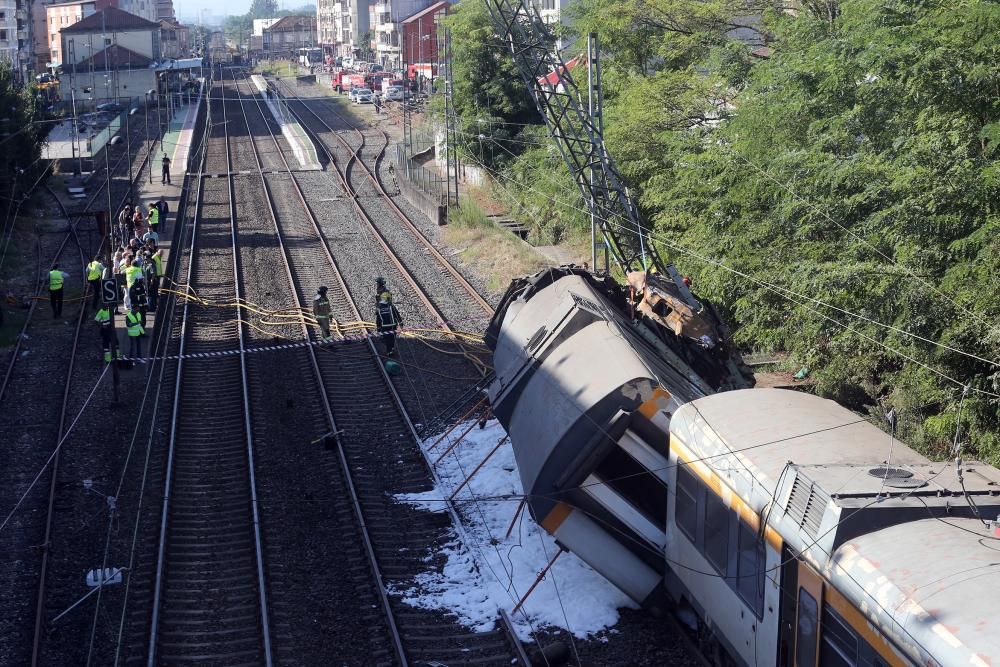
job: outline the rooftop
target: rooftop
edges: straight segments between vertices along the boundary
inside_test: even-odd
[[[448,7],[450,3],[448,2],[442,1],[434,4],[418,12],[417,12],[403,20],[402,23],[406,24],[414,22],[428,15],[436,13]]]
[[[107,7],[61,30],[62,34],[134,30],[150,30],[159,28],[159,24],[114,7]]]
[[[314,30],[316,27],[316,16],[294,15],[292,16],[286,16],[264,29],[269,32],[277,32],[306,30]]]

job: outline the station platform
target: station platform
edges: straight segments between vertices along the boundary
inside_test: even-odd
[[[180,199],[194,142],[194,131],[204,94],[204,81],[198,94],[192,97],[189,104],[177,107],[168,122],[165,133],[150,157],[151,167],[147,166],[143,177],[136,183],[134,203],[140,203],[146,208],[163,197],[169,206],[169,214],[160,222],[158,232],[160,239],[158,246],[162,252],[165,274],[169,276]],[[126,358],[129,344],[125,324],[125,310],[119,306],[120,313],[115,316],[115,328],[118,338],[119,349]],[[150,347],[160,311],[147,313],[146,334],[143,340],[143,354],[148,357],[152,352]],[[161,183],[161,161],[164,154],[171,159],[170,184]],[[161,295],[159,303],[165,303]]]

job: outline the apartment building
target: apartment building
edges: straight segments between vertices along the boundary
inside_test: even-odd
[[[369,10],[370,0],[341,0],[334,3],[334,29],[337,39],[334,55],[339,56],[352,56],[371,47],[371,43],[364,43],[364,37],[370,31]]]
[[[155,0],[156,14],[156,20],[160,21],[165,20],[177,23],[173,2],[173,0]]]
[[[61,31],[66,28],[95,13],[96,9],[96,0],[75,0],[45,6],[49,52],[47,61],[39,60],[38,66],[59,67],[63,58],[62,48]]]
[[[189,28],[172,20],[162,19],[158,22],[160,26],[160,38],[161,58],[166,59],[181,59],[190,57],[192,50]]]
[[[60,80],[60,92],[63,99],[69,99],[72,92],[77,98],[96,100],[139,96],[157,88],[157,72],[151,66],[162,59],[160,39],[160,24],[143,18],[114,7],[106,7],[61,30],[63,75]]]
[[[413,71],[431,78],[437,75],[436,66],[438,55],[438,26],[442,17],[448,13],[449,2],[439,1],[404,19],[401,24],[402,52],[403,64],[411,66]]]
[[[317,0],[317,12],[316,16],[317,24],[317,46],[322,48],[325,56],[332,56],[336,54],[337,34],[337,23],[335,17],[336,12],[339,10],[338,3],[333,0]]]
[[[19,65],[19,48],[18,25],[18,0],[0,0],[0,58],[8,60],[15,65]]]

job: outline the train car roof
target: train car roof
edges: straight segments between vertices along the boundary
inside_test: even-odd
[[[889,460],[890,449],[892,465],[920,465],[932,462],[856,414],[832,401],[801,392],[773,388],[730,391],[711,395],[685,404],[671,417],[670,432],[697,457],[706,459],[709,465],[713,464],[713,454],[735,453],[757,481],[773,494],[781,474],[789,462],[802,466],[868,464]]]
[[[826,574],[869,618],[884,628],[895,630],[897,645],[909,647],[915,655],[930,656],[941,665],[997,665],[1000,657],[1000,540],[989,533],[978,519],[952,518],[939,520],[928,518],[894,526],[855,537],[836,550]]]

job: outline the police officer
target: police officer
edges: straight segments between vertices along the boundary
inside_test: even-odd
[[[93,307],[96,308],[100,305],[100,281],[105,270],[104,265],[100,262],[99,257],[95,256],[93,260],[86,266],[86,277],[90,287],[91,292],[93,296]]]
[[[98,323],[105,363],[110,363],[112,359],[112,337],[113,333],[111,315],[108,307],[104,304],[97,312],[93,320]]]
[[[330,302],[327,296],[327,286],[320,286],[314,298],[313,307],[314,316],[321,329],[323,341],[330,340],[330,319],[331,309]]]
[[[141,336],[145,333],[141,320],[141,316],[137,309],[133,304],[133,308],[126,313],[125,322],[130,343],[129,350],[129,356],[133,359],[138,359],[142,357],[142,340]]]
[[[376,307],[375,320],[376,326],[376,330],[381,336],[383,344],[386,350],[386,356],[392,356],[394,350],[396,337],[396,331],[399,325],[402,324],[402,319],[396,307],[390,302],[387,292],[383,292]]]
[[[53,314],[53,319],[57,319],[61,317],[63,301],[63,288],[64,282],[70,275],[60,270],[58,263],[55,263],[48,274],[49,278],[49,286],[50,302]]]

